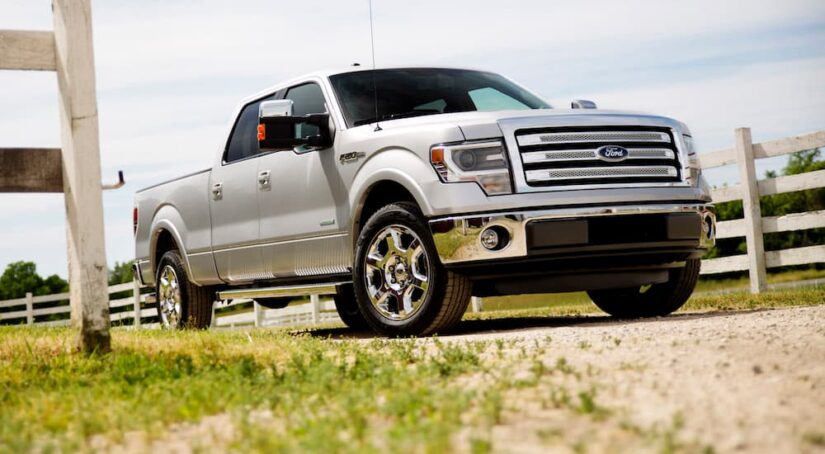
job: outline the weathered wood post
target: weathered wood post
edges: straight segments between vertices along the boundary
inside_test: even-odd
[[[107,283],[107,264],[105,250],[101,178],[98,133],[98,118],[92,37],[90,0],[53,0],[53,6],[56,68],[59,90],[59,106],[63,168],[63,186],[65,199],[71,312],[72,325],[79,329],[78,346],[84,352],[106,352],[110,350],[110,326]]]
[[[742,190],[742,195],[745,229],[745,234],[749,267],[750,288],[752,293],[759,293],[767,290],[766,266],[762,225],[762,220],[758,182],[755,167],[751,134],[750,128],[737,128],[735,132],[735,153],[740,176],[740,186]]]

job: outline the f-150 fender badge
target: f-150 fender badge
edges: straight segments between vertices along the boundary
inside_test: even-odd
[[[345,153],[340,155],[339,160],[342,164],[355,161],[365,156],[365,152],[352,152],[348,153]]]
[[[597,149],[596,153],[599,159],[610,162],[616,162],[621,161],[627,158],[630,152],[625,148],[620,146],[612,145],[606,145]]]

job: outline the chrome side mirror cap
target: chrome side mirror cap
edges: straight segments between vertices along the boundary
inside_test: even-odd
[[[595,102],[588,100],[584,100],[581,99],[577,100],[573,100],[571,103],[571,109],[596,109],[597,107]]]
[[[271,100],[262,102],[259,106],[259,118],[285,117],[289,117],[293,115],[293,100],[283,99],[281,100]]]

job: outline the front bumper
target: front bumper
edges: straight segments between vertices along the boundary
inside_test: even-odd
[[[584,255],[602,255],[618,252],[629,254],[661,248],[678,249],[695,256],[706,251],[715,244],[716,220],[711,204],[668,204],[596,207],[514,211],[434,218],[428,222],[442,263],[448,266],[480,264],[500,260],[507,262],[520,258],[574,257]],[[489,229],[494,229],[501,243],[490,250],[481,243],[481,233]]]

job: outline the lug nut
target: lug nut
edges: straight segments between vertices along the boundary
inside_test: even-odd
[[[483,247],[489,250],[494,250],[498,247],[500,239],[498,233],[493,228],[488,228],[481,233],[480,237],[480,241]]]

